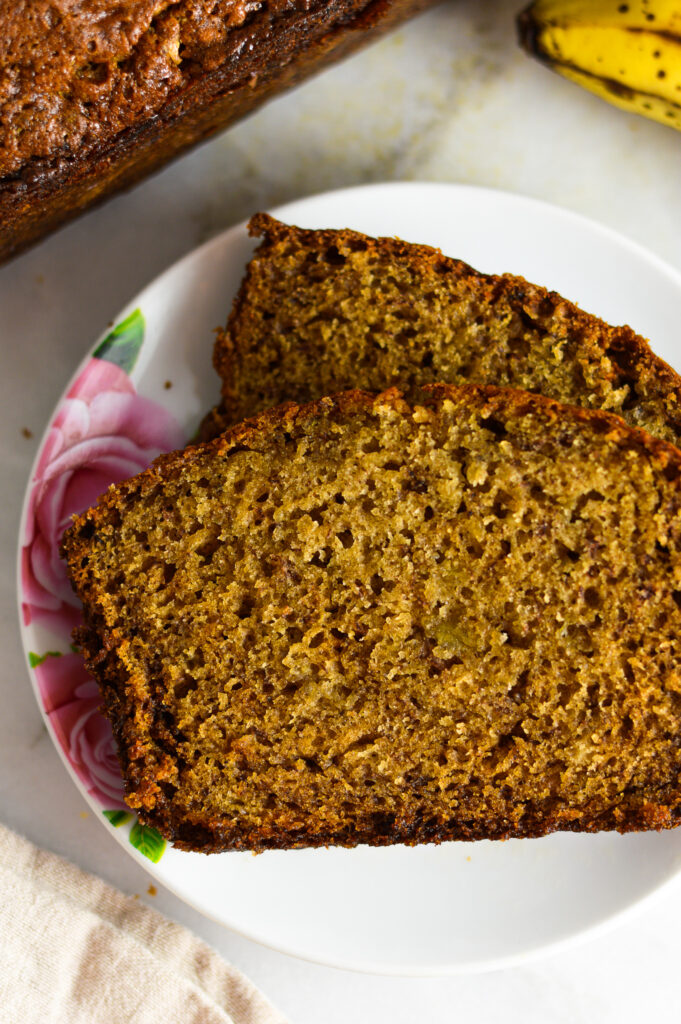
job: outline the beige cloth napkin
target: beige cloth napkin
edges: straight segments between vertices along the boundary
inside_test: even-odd
[[[138,901],[128,897],[52,853],[42,851],[0,825],[0,1022],[11,1024],[191,1024],[287,1024],[283,1018],[247,979],[189,931]]]

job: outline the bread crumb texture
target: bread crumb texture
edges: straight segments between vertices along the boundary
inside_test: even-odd
[[[678,444],[681,439],[681,378],[652,352],[647,342],[628,327],[612,327],[556,294],[512,275],[486,276],[432,248],[389,238],[376,239],[351,231],[310,231],[285,225],[263,213],[251,220],[251,232],[264,237],[251,262],[225,330],[217,338],[213,361],[222,380],[223,407],[206,422],[207,435],[213,436],[230,424],[286,400],[304,402],[357,386],[372,390],[434,382],[492,384],[539,392],[564,403],[615,412],[631,424]]]
[[[117,740],[131,807],[180,847],[208,851],[340,844],[410,842],[540,835],[559,829],[586,830],[670,827],[678,820],[681,609],[680,453],[611,417],[505,389],[434,386],[407,399],[394,389],[376,397],[358,392],[265,414],[205,445],[163,457],[146,473],[110,491],[67,532],[63,548],[87,619],[78,639],[103,691]]]

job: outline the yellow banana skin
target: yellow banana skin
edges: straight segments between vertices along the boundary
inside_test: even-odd
[[[537,0],[519,15],[518,25],[521,44],[532,54],[559,73],[620,108],[643,115],[681,130],[681,0],[556,0]]]

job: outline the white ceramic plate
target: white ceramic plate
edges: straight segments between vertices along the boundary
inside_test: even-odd
[[[46,432],[28,490],[21,527],[19,583],[23,637],[36,694],[57,747],[82,792],[97,812],[107,811],[111,833],[163,884],[211,917],[260,942],[307,959],[341,967],[385,973],[435,974],[489,969],[520,962],[604,925],[670,880],[681,867],[681,831],[640,835],[557,835],[540,840],[378,849],[337,849],[206,856],[176,852],[119,810],[121,789],[108,727],[97,711],[98,694],[69,647],[69,631],[79,617],[56,554],[56,541],[69,513],[90,503],[109,481],[132,474],[161,449],[182,443],[217,397],[218,383],[211,366],[212,332],[225,319],[253,245],[243,225],[231,229],[181,260],[135,298],[77,371]],[[513,272],[557,290],[613,323],[627,322],[652,340],[659,355],[681,370],[677,315],[681,306],[681,276],[632,243],[574,214],[522,197],[464,186],[428,184],[390,184],[345,190],[303,200],[273,212],[282,219],[306,227],[349,227],[435,245],[487,272]]]

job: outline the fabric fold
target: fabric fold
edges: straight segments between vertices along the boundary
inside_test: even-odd
[[[186,1024],[287,1024],[286,1020],[239,970],[224,961],[218,953],[182,926],[48,851],[42,850],[0,825],[0,957],[0,1020],[36,1024],[118,1024],[157,1024],[161,1021],[177,1021]]]

